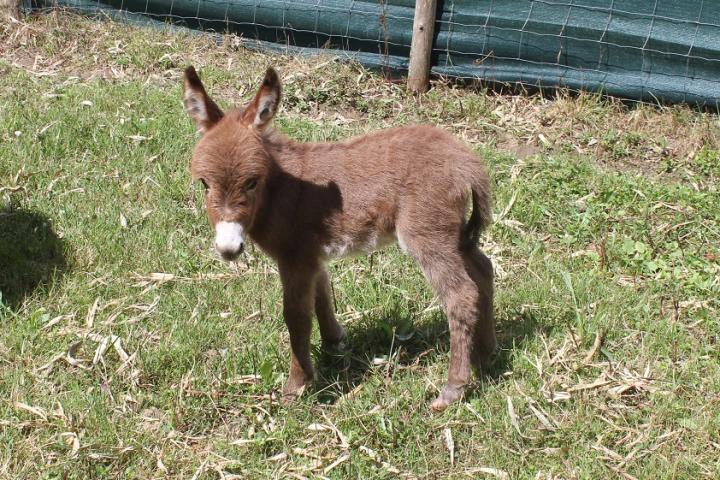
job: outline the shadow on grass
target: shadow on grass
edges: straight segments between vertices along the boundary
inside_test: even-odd
[[[315,386],[318,399],[321,403],[333,403],[340,397],[365,382],[377,367],[372,364],[374,359],[386,360],[392,355],[390,366],[408,367],[434,363],[440,355],[449,355],[449,330],[446,316],[440,312],[414,326],[411,315],[396,310],[374,317],[365,318],[346,327],[348,335],[344,352],[329,352],[319,347],[316,353],[317,365],[317,380]],[[508,312],[497,317],[498,343],[498,352],[489,364],[483,368],[478,382],[472,382],[465,396],[471,398],[481,394],[488,384],[504,381],[503,374],[511,368],[513,351],[518,348],[522,349],[524,343],[543,330],[540,321],[531,311],[518,312]]]
[[[22,210],[2,210],[0,214],[0,303],[14,310],[21,306],[24,299],[36,289],[46,284],[56,275],[62,275],[67,267],[64,243],[53,230],[48,219],[39,213]]]

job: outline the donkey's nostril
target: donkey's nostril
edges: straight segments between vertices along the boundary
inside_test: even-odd
[[[227,244],[223,245],[216,243],[215,248],[218,253],[222,258],[223,260],[230,261],[236,259],[239,255],[243,253],[244,249],[244,243],[228,245]]]

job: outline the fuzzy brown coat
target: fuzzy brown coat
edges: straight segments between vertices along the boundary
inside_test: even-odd
[[[283,390],[286,401],[298,396],[313,377],[310,343],[312,312],[316,314],[324,342],[340,343],[346,336],[333,314],[329,281],[324,265],[326,259],[372,251],[395,239],[403,250],[415,258],[446,309],[450,326],[451,348],[448,382],[432,405],[438,411],[459,398],[470,376],[472,366],[478,367],[496,348],[492,303],[492,265],[476,246],[479,231],[491,221],[490,182],[480,158],[441,129],[429,126],[415,126],[390,129],[344,141],[331,143],[298,143],[273,130],[269,124],[277,109],[281,95],[279,76],[270,68],[256,97],[250,104],[225,115],[209,97],[192,66],[185,76],[185,106],[203,135],[194,152],[191,171],[206,187],[206,202],[210,220],[216,229],[216,246],[223,257],[230,260],[242,252],[245,234],[278,263],[284,294],[284,316],[290,335],[292,352],[289,379]],[[470,198],[473,208],[470,218],[465,220],[465,209]]]

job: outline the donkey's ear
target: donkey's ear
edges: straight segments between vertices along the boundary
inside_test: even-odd
[[[192,118],[199,132],[204,133],[217,123],[223,116],[223,112],[217,105],[208,95],[198,75],[193,66],[189,66],[185,71],[184,82],[184,105],[188,115]]]
[[[243,114],[242,120],[245,125],[257,128],[263,128],[271,121],[277,110],[280,102],[281,94],[280,80],[276,71],[271,67],[267,69],[262,85],[254,99],[245,110]]]

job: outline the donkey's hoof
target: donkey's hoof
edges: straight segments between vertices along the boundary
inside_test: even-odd
[[[346,344],[347,334],[344,328],[338,326],[338,329],[333,337],[328,339],[322,338],[322,345],[323,349],[331,353],[338,352],[342,352],[346,350]]]
[[[347,347],[346,338],[342,337],[341,339],[337,340],[322,340],[322,347],[324,351],[330,354],[342,354],[347,351]]]
[[[281,397],[281,404],[288,405],[293,403],[299,399],[304,391],[305,387],[304,386],[292,392],[284,390]]]
[[[286,405],[294,402],[299,399],[302,395],[306,387],[305,383],[298,382],[294,382],[290,379],[284,387],[282,392],[281,403]]]
[[[438,412],[442,412],[451,404],[459,401],[463,394],[464,388],[462,387],[446,385],[435,400],[431,403],[431,410]]]

